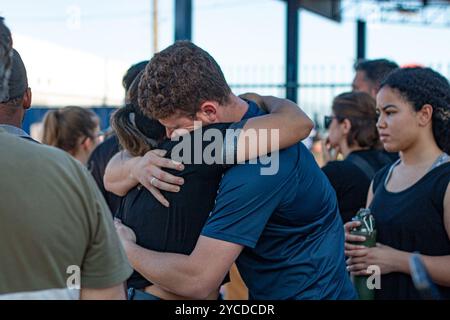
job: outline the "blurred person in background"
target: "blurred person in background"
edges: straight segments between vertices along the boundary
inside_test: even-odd
[[[373,60],[362,60],[357,62],[354,66],[355,72],[355,76],[352,83],[352,87],[353,91],[360,91],[365,92],[372,96],[375,99],[380,87],[381,82],[385,79],[388,74],[395,70],[399,68],[398,64],[392,61],[385,59],[377,59]]]
[[[31,101],[32,97],[31,90],[28,86],[28,80],[25,66],[18,52],[14,49],[12,49],[11,58],[12,62],[7,83],[7,86],[4,87],[3,97],[0,101],[0,127],[9,133],[26,139],[33,140],[22,128],[23,119],[24,119],[26,111],[31,107]]]
[[[46,144],[59,148],[69,153],[83,164],[86,164],[90,155],[94,149],[102,139],[102,133],[99,126],[99,118],[93,111],[76,106],[69,106],[64,108],[48,111],[45,116],[43,122],[43,133],[42,142]]]
[[[360,247],[353,242],[364,241],[364,237],[355,236],[348,233],[358,222],[349,222],[345,225],[346,235],[346,252],[348,268],[353,275],[366,275],[368,266],[375,265],[380,266],[381,276],[381,290],[375,290],[375,299],[420,299],[420,295],[414,285],[410,275],[409,260],[412,253],[419,252],[432,279],[438,286],[442,298],[450,300],[450,156],[450,85],[447,79],[427,67],[394,70],[382,84],[377,97],[377,111],[379,115],[377,126],[382,143],[387,151],[400,153],[400,160],[376,173],[369,190],[367,204],[375,218],[378,246],[371,248]]]
[[[370,95],[374,99],[375,99],[380,87],[381,82],[385,79],[388,74],[395,70],[399,68],[398,64],[392,61],[385,59],[376,59],[372,60],[361,60],[355,63],[354,67],[355,75],[352,84],[352,92],[364,92]],[[389,156],[392,162],[396,161],[398,158],[398,153],[390,153],[385,151],[385,155]],[[326,156],[326,152],[324,155]]]
[[[329,155],[325,158],[332,159],[332,152],[335,158],[338,153],[342,154],[344,161],[328,161],[322,169],[327,176],[336,192],[341,215],[344,222],[350,221],[359,209],[365,207],[370,182],[377,171],[392,161],[382,152],[379,137],[376,126],[377,116],[375,107],[377,102],[368,94],[363,92],[350,92],[338,95],[333,101],[332,108],[332,116],[325,116],[325,128],[329,130],[328,139],[329,147],[322,151]]]

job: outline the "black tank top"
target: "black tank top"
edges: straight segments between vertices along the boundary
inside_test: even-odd
[[[208,165],[202,162],[201,164],[185,164],[185,168],[181,173],[170,169],[165,171],[184,178],[184,184],[178,193],[162,192],[171,205],[168,209],[159,203],[145,187],[137,187],[131,190],[123,199],[119,209],[115,216],[136,233],[137,244],[145,248],[157,251],[179,253],[188,255],[194,249],[202,229],[214,205],[218,187],[226,166],[219,164]],[[128,287],[142,289],[152,283],[135,271],[127,282]],[[166,140],[157,148],[169,151],[165,157],[170,157],[173,149],[179,142]],[[223,136],[230,124],[215,124],[203,128],[203,133],[208,129],[214,128],[220,130]],[[204,140],[200,145],[202,153],[211,142]],[[196,151],[194,149],[195,143],[191,143],[191,154],[193,157]],[[227,275],[223,283],[230,281]],[[194,133],[191,131],[191,139],[194,139]],[[218,141],[218,146],[224,140]],[[190,158],[192,163],[194,159]]]
[[[394,193],[387,191],[384,182],[389,172],[390,166],[386,167],[375,175],[373,183],[374,196],[370,208],[374,215],[377,231],[377,242],[407,252],[418,252],[425,255],[438,256],[450,255],[450,240],[445,228],[443,214],[444,210],[443,205],[446,190],[450,181],[450,163],[445,163],[430,171],[415,184],[403,191]],[[399,273],[391,273],[381,276],[381,289],[375,291],[375,299],[380,300],[403,299],[421,299],[419,293],[415,288],[410,275]],[[438,286],[443,299],[450,299],[450,287]]]

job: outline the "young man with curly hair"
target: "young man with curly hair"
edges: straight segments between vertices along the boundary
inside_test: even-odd
[[[279,152],[279,169],[276,173],[268,175],[261,174],[264,165],[259,161],[255,163],[245,162],[230,168],[223,176],[214,207],[193,251],[188,255],[151,251],[138,246],[132,230],[118,222],[116,226],[132,266],[153,283],[182,296],[202,299],[218,288],[234,261],[248,287],[250,299],[353,299],[355,294],[345,267],[344,246],[344,235],[335,194],[327,179],[316,164],[314,159],[302,142]],[[243,100],[232,93],[218,64],[207,52],[189,42],[178,42],[155,55],[146,68],[140,84],[140,106],[146,114],[159,120],[166,128],[167,135],[171,136],[180,129],[194,129],[194,119],[204,125],[221,122],[240,122],[235,128],[243,125],[247,119],[265,115],[254,102]],[[118,168],[126,173],[126,164]]]

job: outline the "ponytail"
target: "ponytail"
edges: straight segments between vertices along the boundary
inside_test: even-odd
[[[60,147],[59,138],[60,119],[59,114],[59,110],[52,110],[47,112],[44,118],[43,123],[44,130],[43,131],[42,143],[56,147]]]
[[[164,138],[165,134],[165,129],[159,122],[144,115],[138,106],[138,92],[139,82],[143,73],[143,69],[135,78],[132,82],[127,92],[126,99],[127,106],[116,111],[111,118],[111,125],[117,134],[120,145],[133,156],[141,156],[153,148],[157,146],[158,142]]]
[[[155,148],[157,143],[154,139],[149,138],[138,129],[136,125],[136,113],[132,105],[127,105],[127,106],[116,111],[111,118],[111,125],[118,137],[120,145],[133,156],[140,156],[151,150],[154,146]]]
[[[72,154],[76,153],[81,139],[86,138],[95,139],[95,131],[98,126],[99,119],[94,112],[90,110],[76,106],[69,106],[58,110],[48,111],[44,118],[43,125],[43,137],[42,142],[49,145],[62,149]]]

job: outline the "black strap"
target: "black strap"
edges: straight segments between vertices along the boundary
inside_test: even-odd
[[[396,153],[388,153],[385,151],[377,153],[377,160],[384,165],[387,165],[395,162],[398,158],[398,154]],[[396,157],[394,158],[389,155],[396,155]]]
[[[346,159],[355,165],[370,179],[371,181],[374,176],[376,172],[370,164],[363,158],[353,153],[350,153],[347,157]]]

